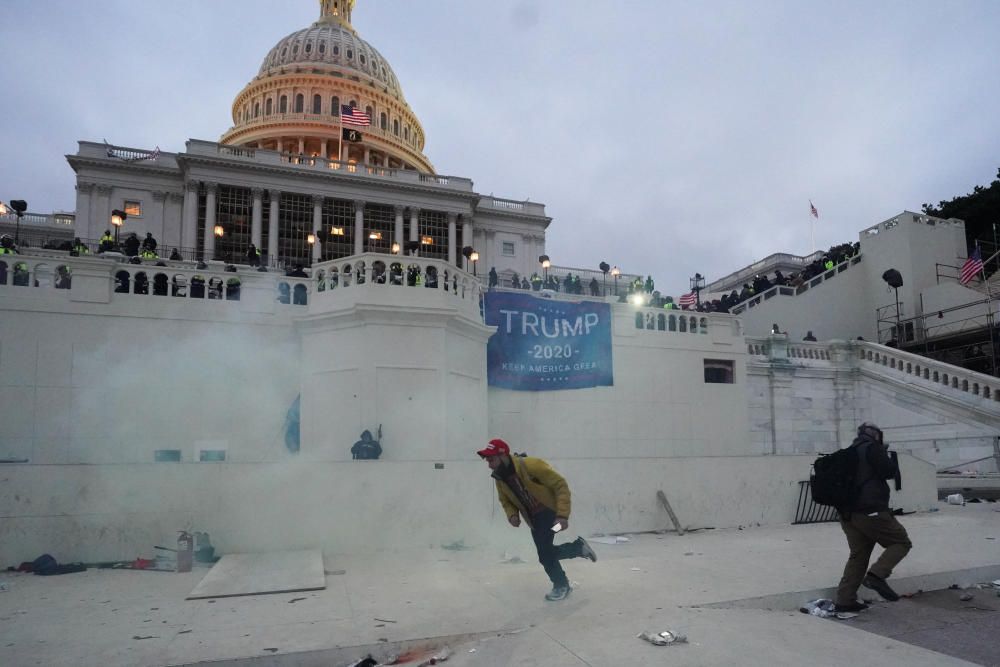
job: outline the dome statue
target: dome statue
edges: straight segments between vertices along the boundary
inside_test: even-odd
[[[422,151],[425,143],[423,128],[404,98],[398,79],[386,59],[357,33],[350,23],[356,0],[320,0],[320,18],[310,26],[284,37],[266,55],[256,77],[237,95],[232,108],[234,125],[221,138],[221,143],[275,150],[289,155],[290,159],[323,158],[331,161],[330,168],[339,168],[345,163],[392,169],[409,169],[433,174],[433,167]]]

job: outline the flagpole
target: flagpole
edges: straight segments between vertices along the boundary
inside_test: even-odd
[[[990,353],[992,374],[995,378],[997,375],[997,362],[996,360],[997,348],[995,340],[993,305],[990,284],[987,278],[985,268],[987,262],[993,260],[1000,252],[998,249],[987,261],[982,263],[980,270],[986,287],[987,301],[988,308],[986,321],[989,331],[991,347],[991,355]],[[976,247],[978,251],[979,245],[977,240]]]
[[[340,163],[342,159],[343,125],[343,107],[342,104],[338,114],[339,123],[338,142],[338,152],[337,156],[338,168]]]

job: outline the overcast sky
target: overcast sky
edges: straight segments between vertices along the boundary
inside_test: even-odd
[[[688,277],[699,271],[711,280],[774,252],[810,252],[810,198],[821,214],[814,226],[816,247],[857,240],[858,231],[901,211],[969,192],[995,178],[1000,157],[1000,1],[813,2],[676,2],[668,0],[359,0],[353,22],[359,33],[391,62],[411,107],[425,127],[427,155],[439,173],[470,177],[481,194],[544,203],[552,219],[546,248],[554,264],[593,268],[605,260],[625,271],[652,274],[666,294],[686,291]],[[64,158],[81,139],[180,152],[188,138],[216,140],[231,125],[230,104],[277,40],[312,23],[318,16],[317,0],[2,0],[0,86],[3,96],[0,130],[0,200],[26,199],[32,212],[74,209],[74,175]]]

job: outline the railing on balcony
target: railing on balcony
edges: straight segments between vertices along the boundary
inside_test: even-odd
[[[838,265],[815,276],[796,286],[782,285],[774,286],[759,294],[752,296],[729,310],[732,314],[737,315],[766,301],[777,296],[797,296],[833,278],[862,260],[863,255],[856,255]]]

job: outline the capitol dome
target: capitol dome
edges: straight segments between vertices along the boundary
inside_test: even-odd
[[[234,99],[232,111],[234,126],[222,136],[221,143],[275,150],[297,156],[321,157],[336,161],[415,170],[432,173],[434,168],[423,154],[424,138],[422,126],[406,102],[397,78],[388,61],[356,32],[351,23],[355,0],[320,0],[320,18],[310,26],[284,37],[266,55],[256,76]],[[350,106],[367,115],[370,125],[343,124],[342,106]],[[345,134],[345,128],[354,134]]]

